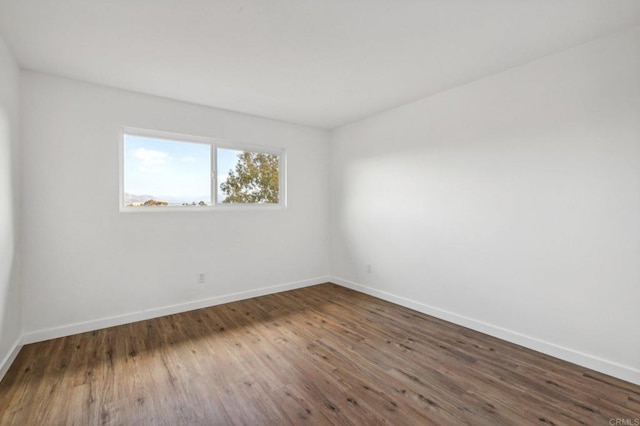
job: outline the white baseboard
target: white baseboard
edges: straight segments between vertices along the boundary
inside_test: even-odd
[[[20,351],[23,345],[21,343],[21,337],[19,337],[14,343],[11,349],[1,362],[0,365],[0,381],[2,380]]]
[[[22,345],[75,334],[159,317],[246,299],[305,287],[330,282],[445,320],[546,354],[635,384],[640,385],[640,370],[564,347],[464,316],[443,310],[406,298],[340,278],[327,276],[246,291],[141,311],[46,329],[28,332],[16,341],[11,351],[0,363],[0,381],[6,373],[21,349]]]
[[[251,298],[310,286],[330,282],[329,276],[324,276],[301,281],[260,288],[251,290],[187,302],[109,317],[45,329],[27,332],[22,337],[21,344],[28,344],[37,342],[105,328],[159,317],[232,302]]]
[[[545,354],[636,384],[640,386],[640,370],[587,354],[515,332],[511,330],[479,321],[465,316],[439,309],[419,302],[337,277],[331,277],[330,281],[341,286],[373,296],[455,324],[460,325]]]

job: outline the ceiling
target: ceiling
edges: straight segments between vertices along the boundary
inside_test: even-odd
[[[640,0],[51,0],[0,0],[0,32],[23,68],[194,103],[323,128],[333,128],[367,116],[451,88],[640,23]]]

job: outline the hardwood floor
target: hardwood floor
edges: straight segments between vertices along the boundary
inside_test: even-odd
[[[398,425],[470,423],[476,425],[517,424],[570,424],[613,425],[617,419],[634,422],[640,418],[640,386],[633,385],[333,284],[326,284],[24,346],[0,386],[0,425],[115,424],[177,425],[182,424],[389,424]]]

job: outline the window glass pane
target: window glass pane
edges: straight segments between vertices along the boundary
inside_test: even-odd
[[[196,206],[211,205],[211,146],[207,144],[174,141],[155,138],[130,135],[125,135],[124,142],[124,205],[130,207],[159,206]]]
[[[217,148],[217,178],[218,186],[217,191],[219,203],[279,203],[279,158],[277,154]]]

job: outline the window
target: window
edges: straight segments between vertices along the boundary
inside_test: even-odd
[[[157,132],[126,129],[122,137],[121,211],[185,210],[223,208],[234,205],[272,206],[284,206],[284,150],[279,148],[253,146],[205,138],[193,137]]]

